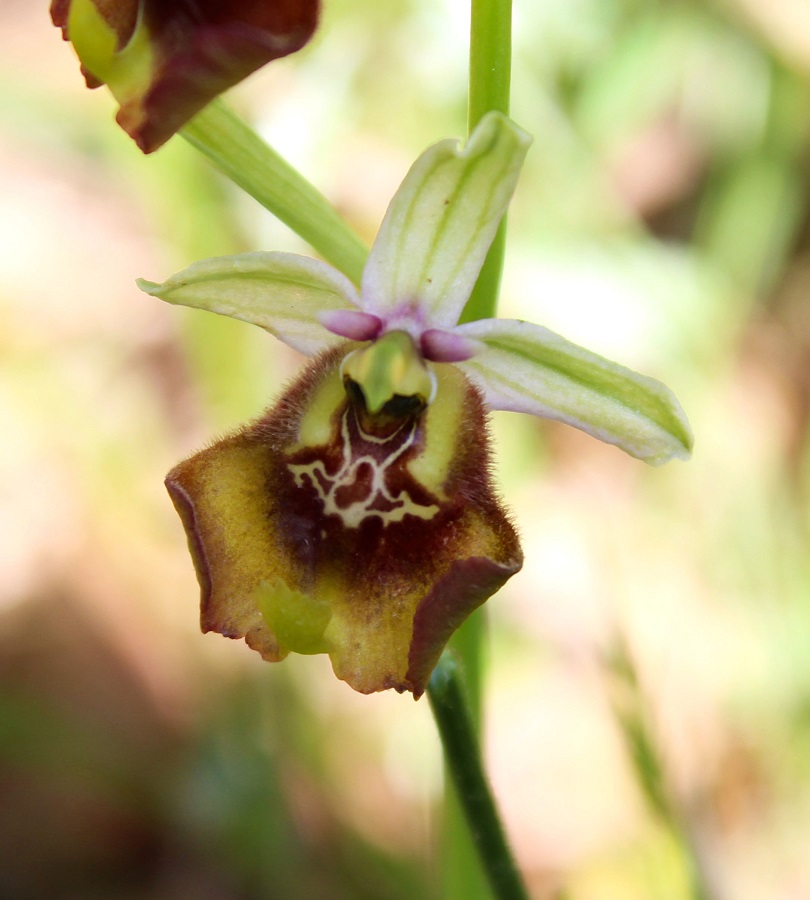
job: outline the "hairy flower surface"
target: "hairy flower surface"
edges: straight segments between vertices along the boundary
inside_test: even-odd
[[[488,319],[457,325],[514,188],[531,139],[508,119],[493,112],[484,118],[463,147],[450,140],[432,146],[416,161],[390,205],[366,265],[360,290],[328,264],[291,254],[260,252],[200,261],[161,284],[139,281],[142,290],[170,302],[208,310],[254,323],[314,359],[263,418],[178,465],[165,481],[186,530],[202,593],[202,628],[244,640],[270,661],[290,653],[328,653],[337,676],[364,693],[393,688],[420,696],[447,640],[466,617],[521,567],[522,556],[515,532],[494,493],[490,480],[486,410],[507,409],[563,420],[654,464],[689,455],[692,435],[676,399],[665,386],[596,355],[539,326],[519,321]]]
[[[116,120],[146,153],[159,147],[213,98],[271,60],[283,57],[301,48],[311,38],[318,20],[319,0],[109,0],[51,0],[51,14],[54,24],[62,29],[63,37],[73,43],[89,88],[106,83],[121,106]]]

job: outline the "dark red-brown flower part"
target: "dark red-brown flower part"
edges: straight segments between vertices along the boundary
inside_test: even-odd
[[[489,453],[484,409],[478,390],[452,365],[435,366],[436,394],[429,406],[417,380],[423,365],[409,335],[395,331],[367,349],[372,367],[355,357],[346,362],[347,344],[318,356],[264,418],[176,466],[165,482],[185,527],[202,592],[201,628],[242,639],[270,662],[292,653],[328,653],[336,675],[364,694],[391,688],[420,696],[446,642],[462,621],[521,567],[522,557],[516,534],[493,492],[489,475]],[[353,380],[379,365],[389,367],[401,385],[403,368],[410,367],[418,377],[409,381],[418,393],[392,396],[373,410],[362,386]],[[434,374],[425,369],[422,384],[432,393]]]
[[[147,154],[159,147],[212,99],[270,61],[291,54],[305,45],[317,26],[320,0],[51,0],[52,21],[75,47],[89,88],[107,83],[120,105],[116,120]]]

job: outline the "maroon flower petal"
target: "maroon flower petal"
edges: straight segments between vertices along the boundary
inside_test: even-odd
[[[506,555],[507,563],[499,563],[487,557],[475,557],[454,561],[449,569],[417,607],[413,622],[413,635],[409,655],[409,666],[406,676],[406,681],[417,698],[424,691],[446,643],[468,616],[498,590],[520,567],[519,556],[512,551],[512,556]]]
[[[115,36],[116,54],[102,62],[82,58],[82,67],[89,86],[94,87],[106,82],[122,105],[116,119],[145,153],[156,149],[212,99],[270,61],[292,53],[304,46],[313,34],[318,21],[319,0],[139,0],[92,0],[106,27]],[[82,36],[70,34],[70,11],[73,0],[53,0],[50,11],[54,24],[61,28],[65,38],[74,42],[81,57]],[[131,57],[124,66],[122,60],[143,29],[147,37],[143,50],[150,55],[142,77],[133,85]]]

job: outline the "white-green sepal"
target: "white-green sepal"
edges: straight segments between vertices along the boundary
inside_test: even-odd
[[[141,279],[136,282],[140,289],[169,303],[206,310],[258,325],[301,353],[312,356],[339,343],[343,339],[324,328],[317,317],[325,312],[357,307],[358,299],[355,287],[347,278],[326,263],[294,254],[278,252],[253,252],[232,256],[211,258],[196,263],[158,284]]]
[[[485,402],[492,409],[511,410],[559,420],[574,426],[606,442],[616,445],[631,455],[654,465],[662,464],[674,458],[688,459],[692,446],[691,430],[679,403],[669,388],[656,380],[642,375],[580,347],[545,328],[522,321],[485,319],[459,326],[453,331],[479,341],[482,349],[471,359],[457,364],[483,392]]]
[[[455,140],[444,140],[432,146],[416,160],[391,202],[367,262],[362,281],[361,304],[366,311],[396,320],[399,316],[438,328],[454,325],[470,295],[487,252],[516,185],[531,138],[506,117],[493,111],[482,119],[463,147]]]

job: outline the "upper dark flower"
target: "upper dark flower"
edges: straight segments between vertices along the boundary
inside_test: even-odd
[[[51,14],[54,24],[62,29],[63,37],[73,43],[89,88],[106,83],[120,104],[117,121],[145,153],[155,150],[213,98],[271,60],[285,56],[303,47],[313,34],[318,21],[319,0],[51,0]]]

